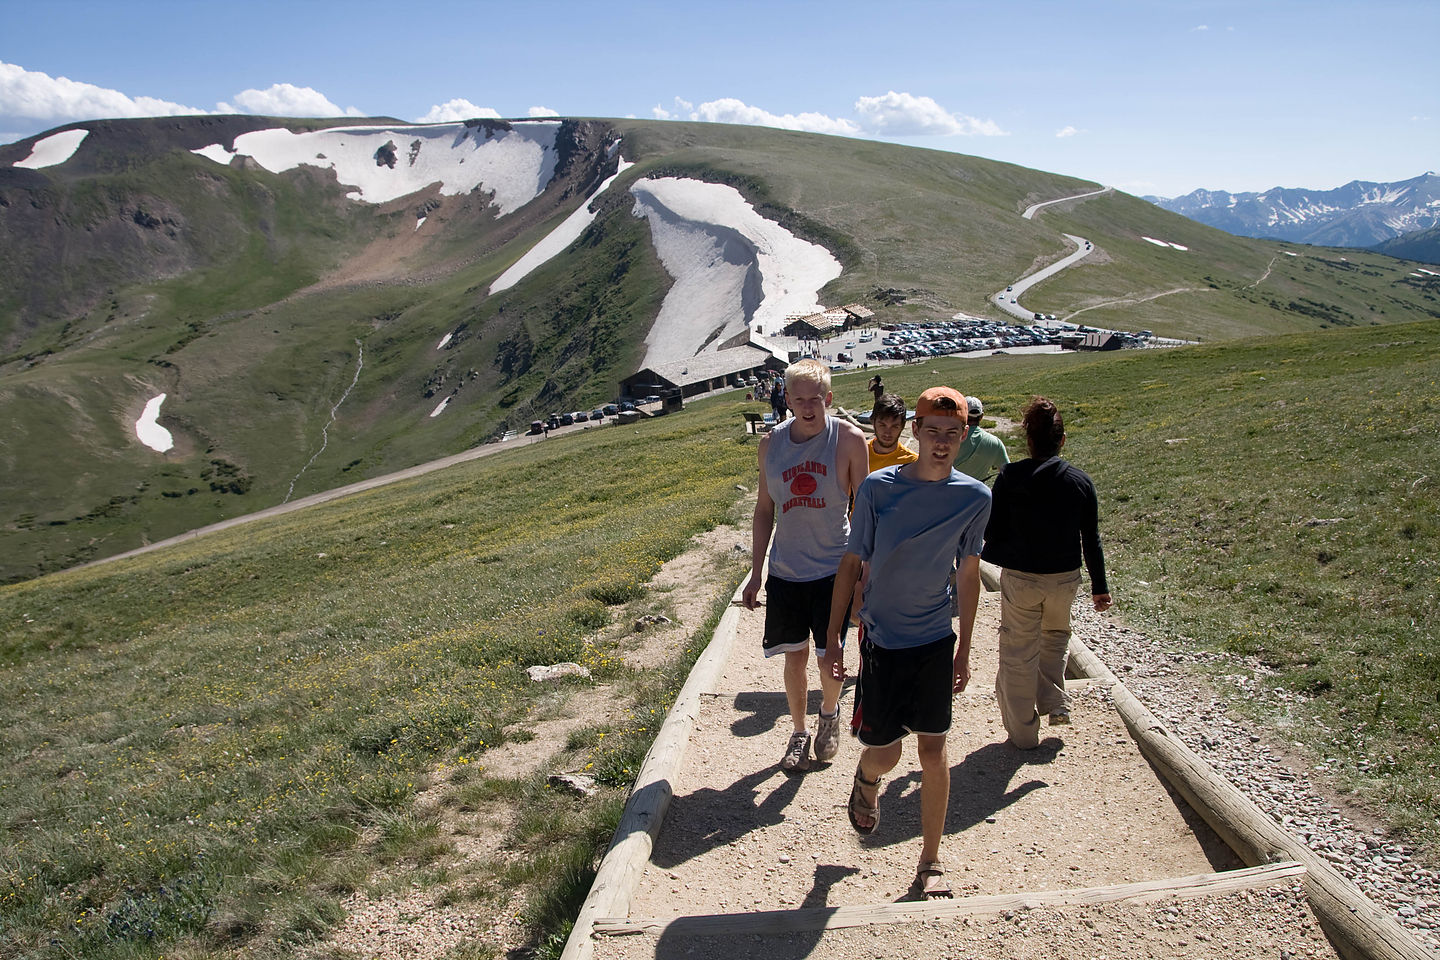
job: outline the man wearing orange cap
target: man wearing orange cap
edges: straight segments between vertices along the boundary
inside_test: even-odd
[[[850,595],[865,561],[871,570],[861,606],[860,663],[851,728],[863,747],[850,792],[849,819],[859,833],[872,834],[879,822],[878,796],[880,779],[899,763],[905,735],[915,733],[920,764],[922,849],[913,890],[924,899],[951,896],[939,852],[948,800],[949,780],[946,740],[951,722],[951,698],[968,685],[970,648],[980,591],[979,560],[990,507],[990,491],[983,483],[954,469],[953,461],[968,431],[966,397],[948,386],[924,390],[916,404],[913,431],[920,449],[917,461],[881,469],[867,476],[856,494],[849,543],[836,577],[825,662],[833,677],[844,677],[844,652],[839,642]],[[958,597],[959,629],[952,627],[952,598]]]

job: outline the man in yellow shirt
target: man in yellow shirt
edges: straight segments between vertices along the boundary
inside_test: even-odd
[[[868,465],[870,473],[885,466],[897,465],[918,460],[918,455],[899,441],[906,424],[907,411],[904,400],[896,394],[886,393],[877,399],[872,410],[871,421],[874,436],[867,441]]]

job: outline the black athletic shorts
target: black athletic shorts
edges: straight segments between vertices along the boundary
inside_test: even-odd
[[[951,726],[955,635],[918,647],[893,650],[879,647],[864,638],[862,629],[860,648],[860,670],[855,692],[851,731],[865,747],[885,747],[902,739],[907,734],[947,734]]]
[[[835,577],[831,576],[812,581],[797,582],[785,580],[772,575],[765,581],[766,605],[763,649],[765,657],[810,649],[812,640],[818,657],[825,651]]]

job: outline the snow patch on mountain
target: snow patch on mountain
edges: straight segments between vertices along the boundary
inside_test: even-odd
[[[440,182],[442,195],[463,194],[480,187],[490,192],[501,216],[510,213],[536,197],[552,179],[557,162],[556,137],[561,125],[559,121],[515,122],[507,129],[489,125],[444,124],[337,127],[301,133],[278,127],[237,135],[233,151],[218,143],[191,151],[216,162],[228,164],[235,156],[247,156],[275,174],[302,165],[334,170],[340,183],[353,188],[349,198],[378,205]]]
[[[646,367],[686,359],[701,352],[718,350],[729,339],[754,327],[766,333],[776,334],[788,316],[819,312],[818,290],[841,274],[841,265],[825,247],[800,239],[781,226],[761,216],[734,187],[685,178],[645,178],[631,185],[635,215],[648,219],[657,254],[674,281],[647,339]]]
[[[37,169],[59,165],[71,157],[90,132],[85,129],[73,129],[60,132],[36,141],[29,156],[22,160],[14,163],[14,167]]]
[[[167,396],[164,392],[148,401],[141,415],[134,425],[137,438],[146,446],[158,452],[166,452],[173,448],[174,442],[171,432],[157,423],[161,407]]]
[[[616,173],[607,178],[580,207],[533,247],[525,253],[493,283],[489,290],[491,294],[511,288],[527,275],[569,247],[593,221],[597,213],[592,208],[592,202],[607,190],[617,177],[634,164],[623,160],[623,156],[618,159]]]

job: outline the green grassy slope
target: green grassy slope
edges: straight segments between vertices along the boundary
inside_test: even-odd
[[[46,215],[16,219],[27,204],[10,202],[0,226],[39,225],[22,274],[34,281],[37,264],[58,264],[37,282],[1,284],[0,421],[8,425],[0,456],[0,581],[32,576],[312,492],[450,454],[535,418],[608,400],[642,357],[643,340],[669,284],[625,190],[640,175],[687,175],[733,184],[763,213],[836,253],[846,271],[821,294],[827,304],[861,300],[889,321],[993,310],[986,295],[1063,253],[1062,231],[1091,237],[1098,256],[1033,290],[1028,305],[1085,321],[1201,339],[1433,316],[1439,290],[1383,257],[1349,250],[1347,262],[1316,249],[1286,258],[1273,243],[1233,238],[1124,195],[1108,195],[1019,218],[1030,202],[1092,190],[1095,184],[963,155],[753,127],[637,121],[577,121],[577,143],[597,157],[613,126],[635,167],[619,179],[581,242],[512,289],[491,298],[489,284],[576,205],[602,170],[579,162],[566,181],[517,213],[497,220],[481,198],[419,195],[374,208],[345,201],[331,174],[303,169],[276,176],[243,164],[224,168],[186,152],[189,145],[225,139],[223,119],[190,118],[173,124],[110,122],[90,137],[71,170],[3,172],[0,197],[41,197]],[[161,422],[176,435],[176,450],[160,456],[137,444],[131,426],[148,398],[167,392]],[[1142,233],[1184,243],[1184,253],[1145,243]],[[15,245],[0,244],[1,267],[17,256]],[[414,229],[421,203],[429,214],[423,234]]]
[[[0,825],[8,854],[0,875],[0,951],[45,957],[268,953],[324,930],[371,867],[412,848],[356,840],[401,825],[437,761],[476,763],[531,702],[521,667],[536,660],[586,659],[607,679],[620,676],[603,651],[579,645],[689,534],[733,515],[738,485],[754,482],[754,450],[739,421],[746,402],[731,394],[633,428],[602,428],[500,453],[450,470],[127,560],[0,588]],[[1167,351],[937,361],[887,370],[888,384],[909,398],[938,381],[984,397],[990,412],[1011,418],[1034,391],[1056,398],[1068,421],[1067,455],[1097,479],[1112,583],[1121,615],[1170,649],[1199,653],[1220,693],[1276,730],[1434,858],[1440,857],[1440,738],[1437,734],[1440,503],[1430,465],[1440,421],[1440,326],[1429,322],[1253,339]],[[865,375],[837,379],[837,402],[863,406]],[[1229,680],[1237,672],[1258,683],[1260,695]],[[149,941],[134,921],[161,931]]]
[[[754,447],[741,442],[728,406],[706,412],[569,435],[270,522],[260,522],[146,556],[0,588],[0,712],[8,730],[0,750],[0,823],[6,855],[0,865],[0,955],[105,957],[168,956],[176,941],[225,955],[253,945],[262,957],[307,938],[338,916],[338,900],[398,847],[358,840],[362,830],[380,839],[408,821],[415,792],[443,756],[456,768],[481,758],[545,696],[523,671],[531,663],[584,661],[607,683],[628,680],[606,646],[580,642],[611,619],[613,606],[644,595],[643,583],[695,533],[730,518],[737,482],[748,480]],[[597,776],[617,793],[629,782],[617,734],[589,749]],[[495,876],[479,885],[507,903],[505,883]]]

